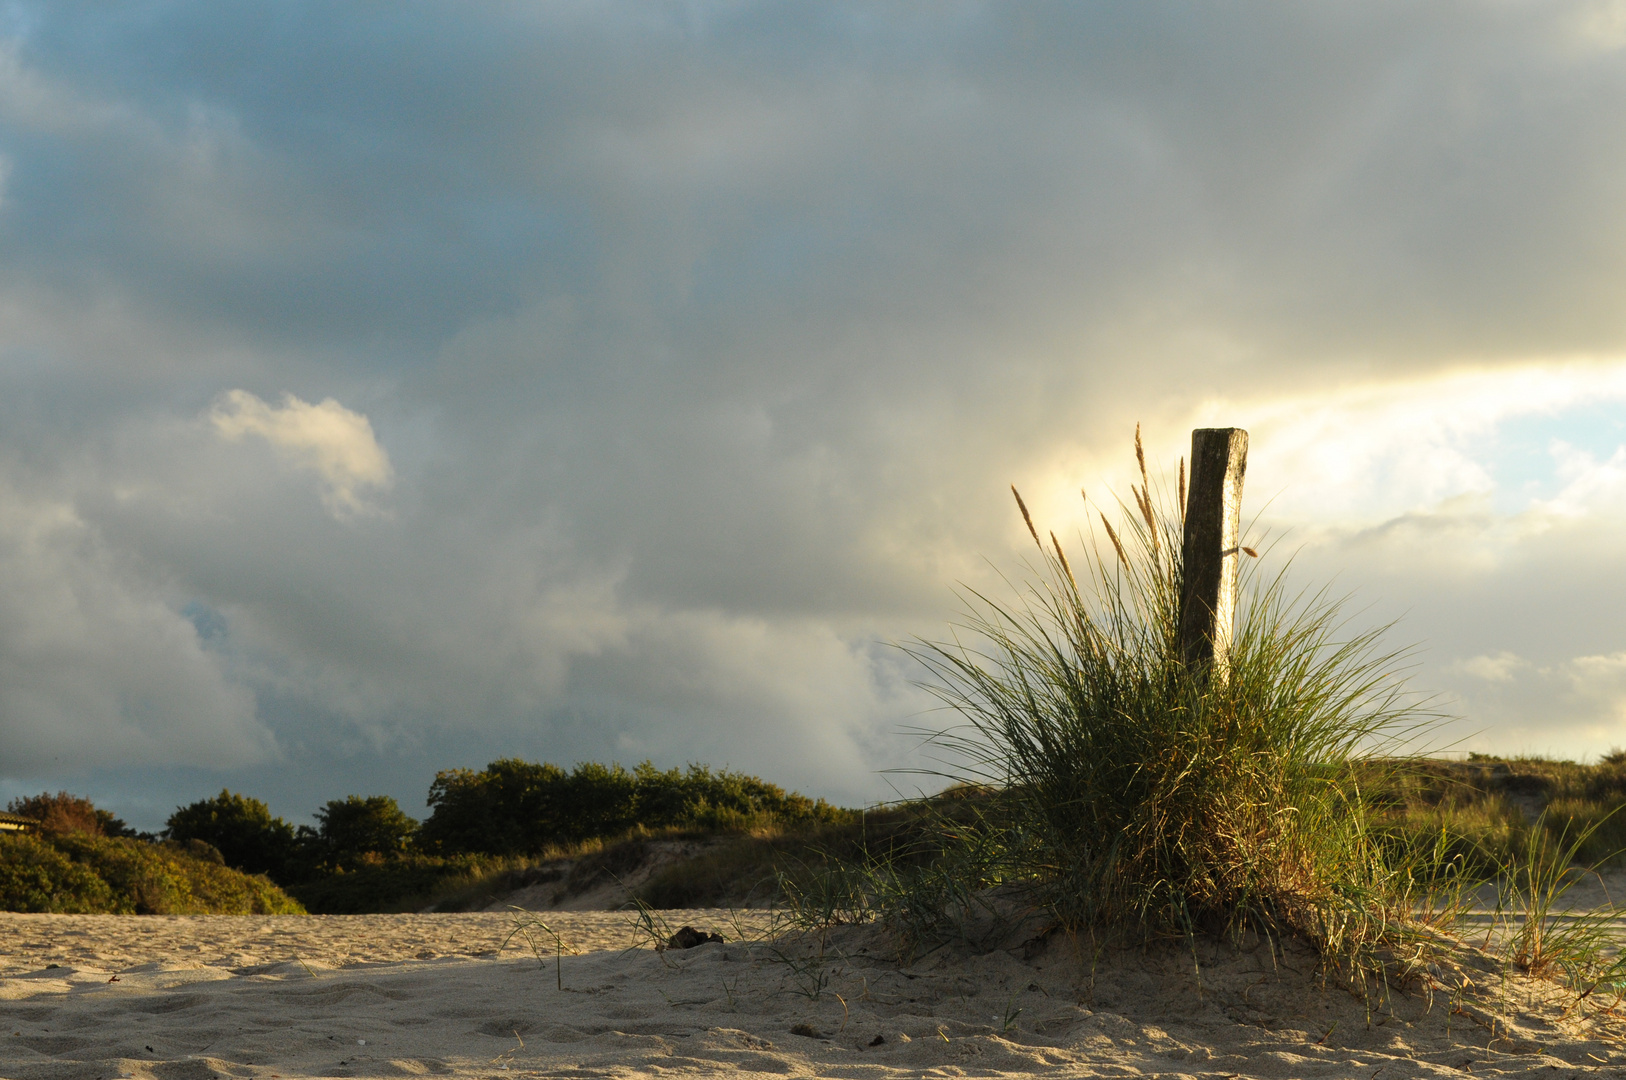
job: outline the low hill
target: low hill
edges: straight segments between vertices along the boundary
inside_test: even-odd
[[[768,836],[814,837],[862,824],[864,812],[840,808],[749,775],[697,765],[661,770],[646,761],[632,769],[584,761],[571,768],[507,758],[493,761],[484,770],[454,769],[437,773],[426,800],[432,814],[420,824],[404,813],[392,796],[354,796],[330,801],[316,811],[317,827],[291,825],[258,799],[229,791],[176,809],[163,834],[171,840],[202,842],[219,851],[227,865],[268,876],[314,914],[357,914],[423,910],[464,894],[472,896],[581,863],[576,879],[593,872],[610,895],[625,896],[624,882],[643,851],[733,845]],[[773,867],[756,867],[773,881]],[[613,851],[614,868],[602,863]]]
[[[1488,865],[1505,865],[1519,860],[1534,829],[1544,831],[1564,848],[1583,835],[1574,858],[1582,865],[1626,863],[1626,752],[1615,751],[1593,765],[1533,756],[1508,758],[1471,753],[1466,760],[1420,759],[1372,759],[1362,763],[1357,779],[1378,827],[1414,835],[1444,832],[1454,838],[1455,847]]]

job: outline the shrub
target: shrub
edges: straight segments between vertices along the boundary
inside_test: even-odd
[[[98,913],[113,910],[115,902],[112,889],[92,869],[77,863],[54,847],[46,838],[24,834],[0,834],[0,910],[37,913]]]
[[[482,771],[458,769],[437,772],[426,801],[432,812],[421,828],[420,843],[430,850],[500,854],[522,854],[541,849],[560,831],[559,819],[562,809],[558,803],[566,773],[557,766],[506,758],[492,762]]]
[[[82,831],[40,836],[0,835],[0,909],[32,912],[140,914],[300,914],[304,909],[270,882],[235,871],[175,847],[120,837],[97,836]]]
[[[448,881],[462,881],[477,877],[482,867],[481,857],[470,855],[444,856],[409,854],[386,860],[375,856],[360,860],[355,865],[312,877],[289,887],[289,891],[311,912],[317,914],[355,914],[415,910],[426,905],[433,894],[446,887]]]
[[[303,909],[271,882],[224,866],[181,847],[121,839],[90,837],[81,834],[61,837],[56,842],[58,849],[92,871],[110,886],[115,898],[113,914],[300,914]]]
[[[927,894],[938,914],[988,886],[1016,887],[1067,927],[1111,927],[1188,934],[1201,926],[1286,928],[1337,952],[1382,935],[1399,902],[1383,892],[1398,880],[1366,826],[1366,812],[1349,779],[1353,761],[1418,722],[1391,676],[1395,656],[1377,653],[1377,632],[1341,636],[1337,605],[1321,593],[1289,595],[1281,576],[1245,594],[1227,671],[1192,669],[1183,662],[1180,641],[1184,492],[1178,513],[1157,505],[1142,462],[1140,487],[1123,536],[1101,515],[1110,550],[1087,545],[1084,581],[1078,579],[1053,533],[1047,546],[1021,507],[1042,559],[1037,579],[1011,604],[972,594],[966,628],[978,644],[919,642],[912,650],[935,676],[934,691],[968,721],[968,728],[936,733],[957,780],[994,785],[1000,793],[970,825],[958,826],[957,858],[907,880],[892,893],[895,906]]]

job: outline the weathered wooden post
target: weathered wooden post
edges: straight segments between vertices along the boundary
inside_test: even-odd
[[[1210,669],[1221,682],[1227,680],[1236,601],[1241,499],[1248,443],[1247,431],[1239,428],[1195,429],[1192,434],[1191,467],[1183,536],[1184,579],[1180,614],[1181,648],[1185,665],[1195,670]]]

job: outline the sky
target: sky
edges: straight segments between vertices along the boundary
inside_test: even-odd
[[[1003,587],[1032,549],[1008,489],[1019,487],[1040,524],[1078,543],[1087,507],[1127,495],[1137,422],[1156,467],[1171,476],[1195,426],[1244,426],[1251,437],[1243,511],[1268,565],[1346,595],[1352,630],[1394,624],[1385,641],[1416,647],[1408,685],[1447,716],[1437,748],[1596,758],[1626,736],[1626,2],[1004,3],[74,3],[0,2],[0,799],[66,788],[152,830],[177,806],[231,787],[300,822],[330,798],[387,793],[419,817],[434,772],[500,758],[726,766],[854,806],[919,785],[919,727],[945,724],[902,643],[945,635],[964,610],[958,589]]]

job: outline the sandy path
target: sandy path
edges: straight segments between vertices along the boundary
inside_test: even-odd
[[[1083,955],[1071,941],[973,956],[944,949],[904,968],[886,958],[887,943],[873,930],[848,928],[823,939],[709,945],[682,952],[624,951],[635,940],[628,914],[577,912],[546,916],[577,954],[540,963],[521,940],[498,951],[514,922],[505,915],[184,918],[0,915],[0,1076],[22,1080],[201,1080],[206,1077],[406,1076],[513,1077],[817,1076],[862,1078],[986,1076],[1258,1078],[1626,1075],[1626,1053],[1595,1031],[1543,1009],[1540,986],[1486,986],[1479,1002],[1402,996],[1375,1007],[1319,979],[1312,956],[1204,946],[1200,982],[1182,948]],[[685,911],[665,915],[733,935],[723,913]]]

